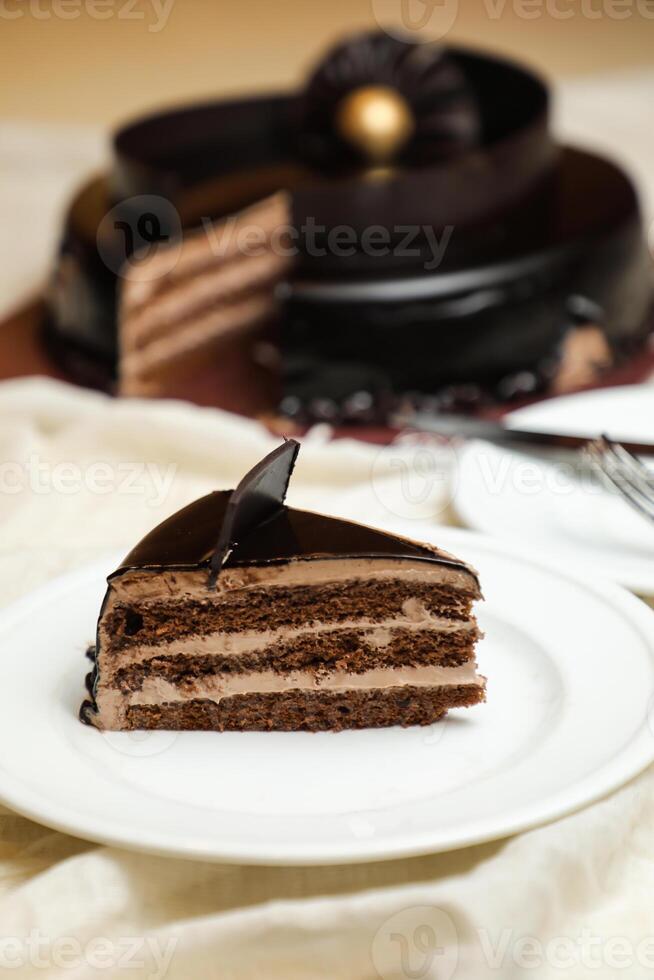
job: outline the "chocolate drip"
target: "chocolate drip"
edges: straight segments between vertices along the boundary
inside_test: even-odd
[[[85,684],[89,697],[82,702],[79,712],[79,720],[88,725],[94,725],[90,716],[98,712],[95,696],[98,674],[96,645],[87,647],[86,656],[93,664],[92,670],[85,675]]]

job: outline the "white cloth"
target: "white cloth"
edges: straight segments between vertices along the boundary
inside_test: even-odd
[[[654,949],[639,946],[654,930],[654,914],[649,899],[654,887],[654,771],[650,771],[609,799],[567,819],[515,839],[444,855],[369,865],[318,869],[248,868],[161,859],[90,845],[47,830],[5,811],[0,818],[0,966],[25,961],[16,976],[69,976],[72,970],[57,963],[76,962],[79,976],[114,976],[127,958],[148,960],[134,976],[160,975],[169,953],[168,978],[336,978],[399,980],[405,977],[559,977],[555,956],[571,964],[564,977],[599,976],[595,963],[607,969],[625,948],[635,963],[628,976],[645,977],[654,966]],[[167,402],[121,402],[50,381],[30,379],[0,385],[0,526],[1,530],[0,577],[4,602],[56,574],[115,548],[126,548],[156,521],[208,489],[229,485],[275,441],[254,423],[215,411]],[[387,491],[403,452],[412,453],[413,447],[385,449],[348,442],[325,443],[318,431],[305,445],[294,477],[292,503],[339,512],[356,496],[360,512],[379,515],[384,508],[395,509],[398,499]],[[142,470],[128,491],[122,482],[143,462],[156,465],[157,480]],[[431,944],[429,928],[445,953],[433,955],[433,972],[423,971]],[[443,503],[442,484],[436,481],[430,507]],[[114,963],[115,969],[95,971],[94,960]],[[97,937],[106,937],[109,945],[97,953]],[[493,967],[495,954],[504,965],[500,974]]]
[[[112,977],[131,967],[131,976],[281,980],[363,980],[523,978],[646,977],[654,970],[654,769],[618,792],[571,817],[512,839],[443,855],[368,865],[325,868],[253,868],[161,859],[89,844],[46,829],[0,808],[0,967],[18,977]],[[118,402],[49,381],[31,379],[0,384],[0,597],[4,604],[48,578],[114,548],[126,548],[159,519],[210,488],[230,486],[273,442],[255,423],[177,403]],[[13,124],[0,127],[0,137],[12,131],[12,153],[4,163],[0,185],[1,232],[10,246],[0,265],[0,303],[6,312],[44,273],[68,180],[65,159],[99,161],[103,142],[91,133],[82,138],[78,155],[55,133],[26,135]],[[336,512],[347,511],[353,500],[372,522],[389,511],[408,517],[406,496],[398,486],[398,459],[413,452],[412,445],[385,450],[352,442],[332,443],[317,429],[306,442],[293,483],[291,503]],[[572,85],[564,89],[559,115],[561,128],[620,151],[648,182],[644,196],[651,202],[654,144],[647,122],[654,82],[651,75]],[[437,478],[420,507],[420,516],[446,517],[444,486]],[[40,176],[51,172],[53,158],[63,178],[30,203]],[[28,180],[18,145],[28,145],[33,167]],[[25,225],[25,214],[40,219]],[[15,231],[22,240],[14,253]]]

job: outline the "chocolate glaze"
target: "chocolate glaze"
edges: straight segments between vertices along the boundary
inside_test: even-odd
[[[182,509],[157,526],[138,543],[109,579],[134,569],[159,570],[166,568],[192,569],[206,566],[211,569],[213,583],[220,568],[287,562],[295,560],[323,560],[332,558],[377,557],[431,561],[476,575],[466,564],[437,549],[372,528],[344,520],[290,508],[283,504],[299,448],[296,440],[288,440],[248,472],[235,491],[214,491]]]
[[[222,567],[234,567],[288,562],[294,560],[317,560],[364,557],[369,558],[381,557],[434,562],[474,574],[468,566],[439,550],[384,532],[348,521],[282,506],[274,516],[261,524],[235,545]],[[216,531],[225,519],[232,491],[216,491],[202,498],[181,510],[155,528],[139,542],[109,578],[113,579],[129,570],[139,569],[156,571],[167,568],[189,569],[209,567],[215,551]]]
[[[139,120],[117,132],[114,142],[116,163],[111,175],[109,197],[113,203],[134,195],[160,194],[170,199],[184,217],[189,193],[237,178],[231,198],[214,215],[227,213],[280,187],[253,188],[250,201],[241,198],[241,185],[252,185],[254,175],[290,164],[300,168],[287,190],[296,195],[293,218],[299,225],[309,217],[330,227],[344,223],[361,230],[373,224],[459,224],[480,210],[492,213],[521,198],[557,161],[557,148],[549,128],[549,96],[544,82],[534,73],[507,60],[448,45],[445,62],[465,87],[455,102],[474,105],[478,114],[469,139],[457,141],[458,153],[450,159],[437,159],[425,164],[426,146],[404,166],[398,166],[385,180],[371,182],[365,169],[348,171],[345,179],[330,179],[330,169],[316,165],[316,125],[322,133],[329,121],[311,84],[297,92],[206,103],[159,113]],[[425,58],[430,46],[412,44],[400,46]],[[433,56],[438,66],[442,48]],[[421,101],[420,91],[410,101]],[[390,39],[381,31],[382,44]],[[203,208],[198,218],[211,213]]]
[[[95,698],[98,677],[97,656],[97,638],[96,644],[89,646],[86,651],[86,657],[92,662],[92,669],[85,675],[85,687],[90,697],[83,700],[78,713],[79,720],[88,725],[94,725],[91,716],[97,713],[97,706]]]

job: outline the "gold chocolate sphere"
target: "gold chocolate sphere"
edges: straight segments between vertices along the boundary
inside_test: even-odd
[[[416,125],[410,105],[400,93],[391,87],[380,85],[370,85],[355,89],[342,99],[336,110],[335,123],[340,136],[354,146],[375,164],[387,163],[393,160],[411,137]]]

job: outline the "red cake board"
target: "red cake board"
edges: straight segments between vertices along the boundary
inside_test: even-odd
[[[274,431],[289,433],[296,430],[275,416],[275,406],[278,402],[278,392],[274,375],[252,361],[243,347],[234,347],[220,357],[220,364],[212,365],[201,373],[194,373],[192,378],[181,378],[169,386],[165,396],[190,401],[202,406],[216,407],[236,414],[259,419]],[[72,380],[50,357],[41,339],[41,327],[43,319],[43,304],[35,299],[0,324],[0,380],[33,375],[44,376],[66,381]],[[654,346],[650,346],[634,359],[605,375],[601,385],[588,386],[584,389],[641,383],[654,373]],[[345,437],[381,444],[390,443],[396,433],[391,429],[378,426],[352,425],[334,429],[334,438]],[[477,414],[487,417],[500,417],[506,412],[543,399],[542,397],[483,407]]]

